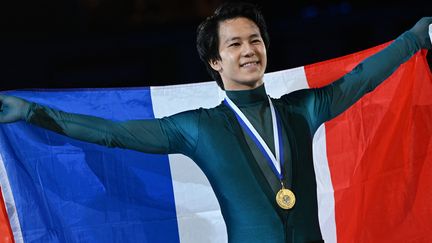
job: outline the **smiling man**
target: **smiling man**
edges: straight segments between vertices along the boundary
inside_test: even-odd
[[[428,36],[428,28],[432,18],[423,18],[411,29],[403,34],[384,50],[362,62],[349,73],[330,85],[317,89],[302,90],[287,94],[278,99],[269,98],[262,82],[267,62],[266,52],[269,42],[266,26],[262,16],[255,6],[242,3],[222,5],[198,27],[197,42],[198,51],[210,73],[222,89],[226,90],[227,98],[215,108],[189,111],[160,119],[140,120],[116,122],[95,117],[64,112],[14,97],[1,95],[2,108],[0,112],[0,122],[13,122],[21,119],[70,137],[111,147],[119,147],[151,153],[182,153],[193,159],[207,176],[217,196],[227,228],[229,243],[250,242],[295,243],[312,242],[323,242],[319,225],[315,175],[312,158],[312,137],[321,124],[335,117],[353,104],[365,94],[371,91],[384,80],[401,64],[422,48],[431,48],[431,42]]]
[[[219,40],[219,51],[220,59],[213,59],[210,63],[211,67],[218,72],[224,82],[224,86],[226,90],[238,90],[253,89],[263,84],[263,77],[267,62],[266,49],[258,27],[252,20],[244,17],[239,17],[232,19],[226,20],[220,23],[218,32]]]

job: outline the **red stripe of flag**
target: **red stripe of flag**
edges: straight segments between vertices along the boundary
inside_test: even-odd
[[[368,242],[432,242],[432,92],[432,77],[426,59],[426,50],[418,53],[400,68],[373,92],[365,96],[347,111],[326,124],[327,154],[334,192],[337,238],[339,243]],[[358,53],[304,67],[310,87],[318,87],[334,81],[350,70],[366,57],[382,49],[386,45],[382,45]]]
[[[14,241],[12,233],[7,214],[6,209],[1,191],[1,187],[0,190],[0,243],[13,243]]]

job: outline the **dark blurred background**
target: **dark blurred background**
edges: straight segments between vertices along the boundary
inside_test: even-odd
[[[0,89],[96,87],[121,87],[159,85],[199,82],[211,80],[197,54],[195,47],[195,33],[197,25],[224,0],[185,0],[181,1],[167,0],[23,0],[21,1],[1,1],[0,6],[0,23],[1,28],[0,47]],[[271,41],[268,59],[268,72],[291,68],[341,56],[390,41],[409,28],[422,16],[432,15],[432,1],[364,0],[351,1],[337,0],[325,1],[313,0],[283,1],[267,0],[265,1],[248,1],[257,3],[262,9],[267,21]]]

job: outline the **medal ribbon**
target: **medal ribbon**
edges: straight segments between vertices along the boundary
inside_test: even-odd
[[[280,126],[281,128],[280,120],[278,116],[270,98],[268,98],[272,117],[273,134],[275,150],[275,156],[271,151],[267,144],[254,127],[249,120],[233,101],[226,97],[224,102],[227,106],[233,110],[239,123],[246,131],[252,139],[263,154],[275,174],[276,174],[280,181],[282,181],[283,177],[281,170],[284,164],[283,157],[283,144],[281,131]]]

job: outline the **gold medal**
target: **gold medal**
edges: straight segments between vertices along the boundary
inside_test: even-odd
[[[284,209],[290,209],[295,205],[296,199],[294,194],[291,190],[287,189],[282,186],[282,187],[278,192],[276,196],[276,201],[279,206]]]

